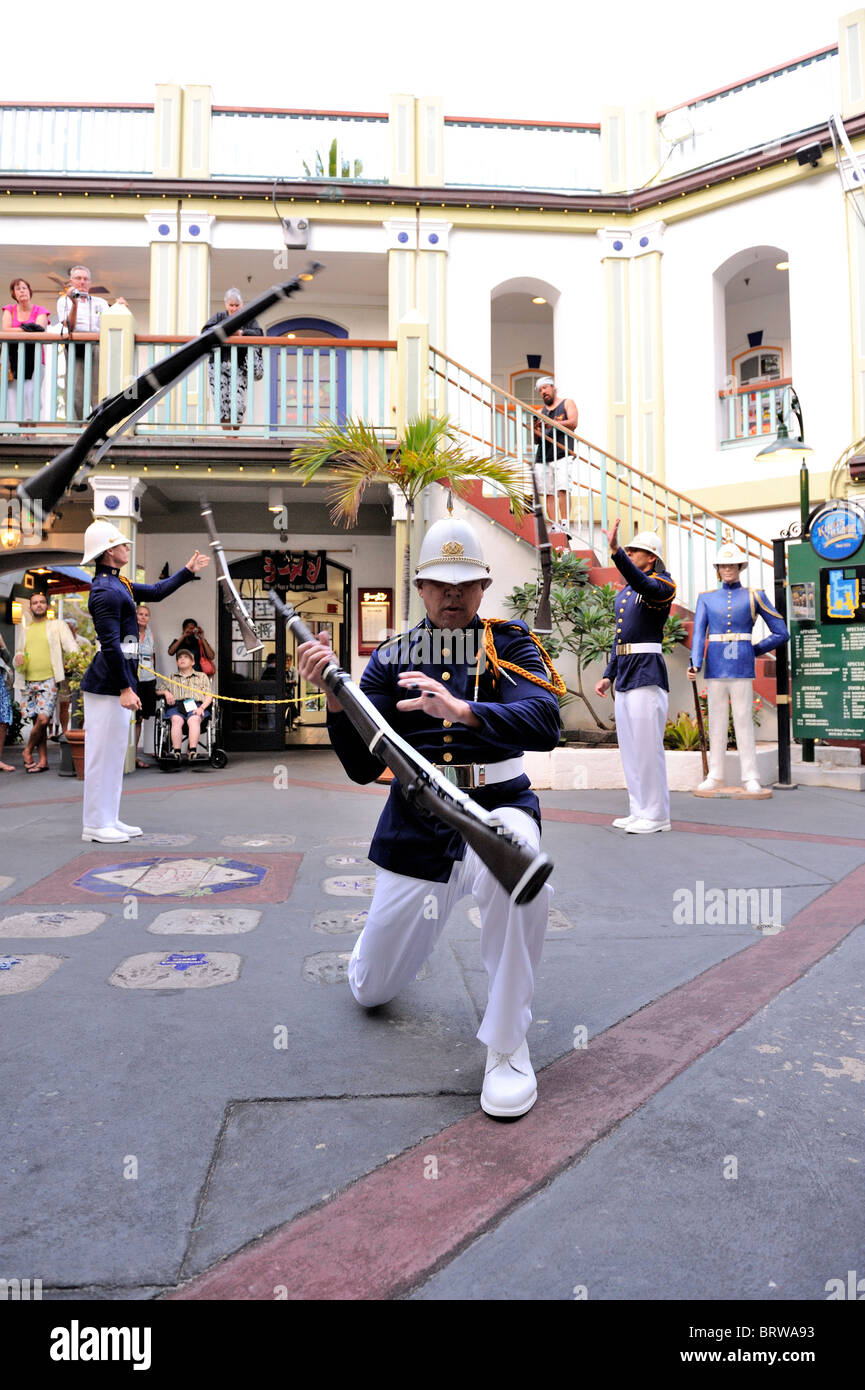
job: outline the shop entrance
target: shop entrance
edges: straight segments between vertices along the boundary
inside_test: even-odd
[[[271,552],[261,552],[229,565],[232,579],[252,618],[264,646],[251,657],[246,656],[228,608],[222,606],[219,619],[219,692],[243,703],[226,702],[222,708],[223,745],[229,750],[282,750],[288,747],[305,747],[328,743],[324,698],[316,688],[305,683],[299,690],[295,638],[271,606],[265,584],[265,558]],[[326,630],[343,667],[348,663],[350,648],[350,569],[329,559],[326,563],[327,588],[314,593],[286,590],[285,596],[314,633]]]

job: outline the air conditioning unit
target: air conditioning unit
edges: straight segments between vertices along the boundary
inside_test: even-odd
[[[304,218],[283,218],[282,221],[285,244],[288,249],[304,249],[308,248],[309,232],[309,220]]]

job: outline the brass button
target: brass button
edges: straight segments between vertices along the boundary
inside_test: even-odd
[[[443,762],[452,762],[453,755],[448,752],[443,755]]]
[[[451,673],[446,671],[442,673],[442,681],[449,681],[451,678]]]
[[[452,721],[446,720],[442,721],[444,727],[448,728],[452,727]]]
[[[447,649],[442,649],[442,656],[445,660],[449,660],[451,656],[451,651],[448,647]]]
[[[447,744],[452,743],[453,739],[452,735],[447,734],[443,736],[443,742]]]

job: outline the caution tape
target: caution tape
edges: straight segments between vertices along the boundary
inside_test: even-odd
[[[252,705],[268,706],[279,705],[302,705],[307,706],[311,703],[326,698],[324,692],[314,695],[284,699],[265,700],[254,698],[231,697],[210,691],[210,696],[214,701]],[[168,676],[151,668],[140,666],[139,675],[142,671],[166,682],[170,682],[171,686],[183,691],[196,698],[202,695],[200,687],[188,686],[177,676]]]

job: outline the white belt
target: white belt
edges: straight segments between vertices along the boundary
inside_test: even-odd
[[[614,655],[618,656],[636,654],[662,654],[662,645],[659,643],[650,643],[616,644]]]
[[[716,634],[710,634],[708,640],[711,642],[731,642],[746,641],[750,643],[752,639],[752,633],[718,633]]]
[[[123,638],[119,646],[124,657],[129,658],[133,657],[137,658],[139,654],[139,645],[138,641],[130,638]]]
[[[484,765],[480,764],[436,764],[439,771],[457,786],[467,790],[512,780],[522,775],[524,770],[524,760],[521,755],[504,761]]]

